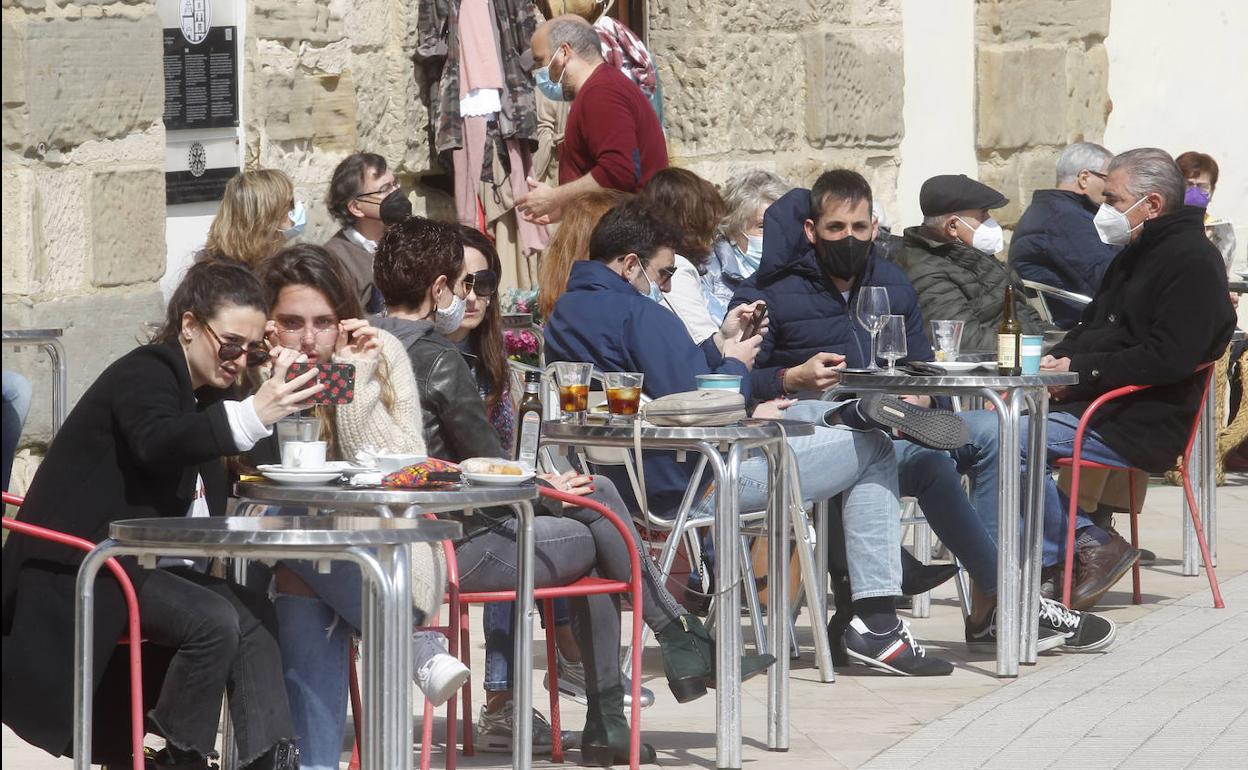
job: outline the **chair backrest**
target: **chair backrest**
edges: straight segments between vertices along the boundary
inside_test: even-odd
[[[1046,322],[1052,323],[1053,317],[1046,298],[1050,296],[1068,301],[1082,308],[1092,302],[1092,298],[1086,295],[1068,291],[1051,285],[1029,280],[1022,280],[1023,287],[1031,292],[1029,299],[1036,299],[1033,304]]]

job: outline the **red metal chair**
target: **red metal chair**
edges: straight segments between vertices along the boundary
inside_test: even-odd
[[[552,761],[563,762],[557,677],[557,661],[552,624],[554,599],[613,593],[629,593],[632,606],[632,671],[640,672],[643,630],[640,557],[636,549],[629,547],[631,581],[613,581],[587,576],[565,586],[534,589],[535,600],[544,602],[547,621],[546,638],[552,733]],[[447,625],[430,625],[423,628],[443,632],[448,638],[449,651],[471,669],[468,606],[472,604],[515,600],[515,591],[465,592],[459,591],[459,575],[453,545],[447,540],[443,544],[447,562],[448,588],[446,598],[449,620]],[[594,510],[608,519],[626,541],[631,542],[631,523],[621,519],[606,507],[591,499],[543,487],[538,489],[542,496]],[[630,725],[630,768],[638,770],[640,751],[640,704],[641,676],[636,673],[632,677]],[[446,770],[454,770],[456,758],[457,695],[447,701]],[[473,756],[471,700],[472,680],[462,687],[462,716],[464,753]],[[433,706],[426,700],[423,720],[421,770],[429,770],[431,758]],[[359,704],[358,685],[352,665],[352,704],[359,735]],[[353,751],[351,768],[357,767],[358,742]],[[518,661],[517,668],[528,669]]]
[[[1055,464],[1059,467],[1071,467],[1071,483],[1063,582],[1062,602],[1069,607],[1071,591],[1076,518],[1078,503],[1078,491],[1081,468],[1127,470],[1133,482],[1134,474],[1142,471],[1128,466],[1108,465],[1082,459],[1083,437],[1092,416],[1104,404],[1115,399],[1147,389],[1152,386],[1129,385],[1109,391],[1094,400],[1082,416],[1076,431],[1073,456],[1069,458],[1059,458]],[[1206,371],[1200,404],[1193,420],[1186,447],[1177,465],[1216,608],[1224,607],[1191,482],[1191,456],[1209,389],[1213,380],[1214,367],[1211,362],[1197,368],[1196,372]],[[1138,549],[1138,533],[1137,510],[1133,484],[1130,489],[1130,515],[1131,545]],[[1138,560],[1132,567],[1133,589],[1133,603],[1141,604],[1140,570]]]
[[[128,608],[128,634],[118,642],[129,646],[132,764],[134,770],[144,770],[145,765],[143,744],[144,732],[140,621],[136,594],[130,579],[116,559],[109,558],[105,564],[121,587]],[[2,522],[3,528],[23,535],[57,543],[88,552],[94,549],[95,544],[81,538],[5,517]],[[21,507],[25,498],[3,492],[3,503]]]

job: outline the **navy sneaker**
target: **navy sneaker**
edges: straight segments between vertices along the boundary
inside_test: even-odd
[[[1116,636],[1116,626],[1111,620],[1092,613],[1073,610],[1066,607],[1059,602],[1041,597],[1040,602],[1040,631],[1042,638],[1046,628],[1051,629],[1063,635],[1065,640],[1061,647],[1065,652],[1092,652],[1101,650],[1111,645]]]
[[[953,670],[953,664],[943,659],[927,656],[924,649],[912,636],[907,625],[899,619],[896,626],[888,632],[878,633],[871,631],[859,617],[855,616],[851,621],[845,633],[845,642],[848,656],[867,666],[906,676],[948,676]]]
[[[968,618],[965,627],[965,639],[968,649],[974,651],[995,652],[997,643],[996,610],[994,610],[985,624],[978,626],[973,625]],[[1045,613],[1042,607],[1041,612],[1041,619],[1038,629],[1037,652],[1045,652],[1063,646],[1067,639],[1067,633],[1060,631],[1054,626],[1046,624],[1044,620]]]
[[[862,397],[857,406],[857,411],[868,423],[889,431],[895,430],[903,438],[926,447],[941,450],[952,450],[960,448],[970,441],[969,427],[959,415],[949,410],[922,407],[904,401],[894,396],[879,394],[869,394]]]

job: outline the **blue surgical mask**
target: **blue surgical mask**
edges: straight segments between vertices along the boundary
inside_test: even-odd
[[[662,303],[662,292],[660,286],[651,279],[645,265],[641,263],[640,267],[642,274],[647,280],[649,287],[647,297],[657,303]]]
[[[748,278],[757,270],[761,263],[763,236],[747,235],[747,247],[745,251],[737,250],[739,260],[740,273],[743,278]]]
[[[291,227],[281,230],[284,236],[289,240],[296,238],[303,233],[306,225],[306,210],[302,201],[297,201],[294,208],[288,214],[289,219],[293,223]]]
[[[562,86],[560,82],[551,81],[549,75],[549,66],[533,70],[535,84],[539,91],[549,99],[553,101],[564,101],[564,95]]]

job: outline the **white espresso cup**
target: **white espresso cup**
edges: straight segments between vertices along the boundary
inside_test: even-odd
[[[282,444],[281,455],[282,465],[286,468],[298,468],[302,469],[321,468],[326,465],[327,453],[327,441],[287,441]]]

